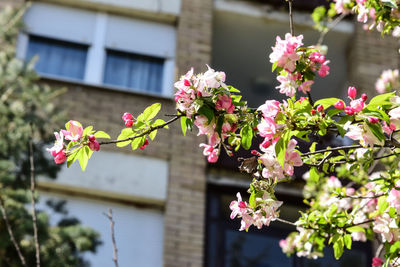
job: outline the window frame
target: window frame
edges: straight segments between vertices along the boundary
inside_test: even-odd
[[[30,35],[88,46],[86,61],[85,71],[83,80],[79,80],[47,74],[41,74],[42,77],[47,78],[70,82],[79,82],[93,86],[98,86],[112,90],[170,98],[173,96],[173,86],[175,71],[175,65],[176,27],[169,24],[137,19],[132,17],[125,17],[113,15],[102,12],[97,12],[67,7],[44,3],[34,3],[25,16],[25,22],[28,26],[24,31],[19,34],[17,45],[17,57],[21,59],[26,58],[29,43]],[[144,56],[155,57],[161,57],[164,59],[161,89],[161,93],[130,89],[122,86],[104,84],[104,75],[107,50],[117,50],[122,52],[139,54]],[[161,45],[157,45],[147,48],[143,44],[131,45],[134,41],[133,37],[119,40],[107,39],[111,26],[119,25],[117,23],[129,23],[136,27],[132,27],[132,35],[144,34],[145,30],[153,29],[151,38],[156,38],[157,34],[163,33],[161,37],[168,41],[167,49]],[[83,24],[81,28],[71,28],[66,22],[73,14],[76,14],[78,21]],[[53,23],[57,26],[51,27],[43,19],[47,14],[51,17],[58,16],[61,20]],[[68,34],[60,34],[65,30]],[[141,25],[147,29],[140,29]],[[121,47],[113,45],[119,43]],[[162,39],[159,43],[163,43]]]

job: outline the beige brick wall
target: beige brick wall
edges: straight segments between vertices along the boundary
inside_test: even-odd
[[[376,80],[380,75],[383,70],[393,68],[400,68],[400,55],[398,51],[400,46],[399,41],[390,36],[381,37],[380,33],[376,31],[367,32],[362,29],[362,25],[359,23],[355,23],[355,31],[351,47],[349,53],[349,80],[350,84],[355,85],[363,91],[368,93],[370,95],[376,94],[375,85]]]

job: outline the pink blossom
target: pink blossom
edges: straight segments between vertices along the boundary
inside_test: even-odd
[[[370,146],[374,146],[375,144],[381,146],[384,144],[384,141],[379,140],[371,131],[368,126],[363,125],[359,124],[360,125],[345,125],[345,130],[347,127],[348,131],[345,135],[346,136],[354,140],[359,140],[361,145],[365,147]]]
[[[295,77],[290,74],[286,73],[283,74],[285,75],[279,75],[277,78],[277,79],[281,84],[275,88],[280,89],[279,92],[288,96],[291,97],[296,93],[296,88],[297,90],[298,85],[296,81]]]
[[[279,104],[280,106],[280,102],[275,100],[268,100],[265,102],[266,103],[262,105],[256,110],[260,110],[262,113],[264,117],[268,117],[275,118],[275,117],[278,113],[280,111]]]
[[[67,130],[61,130],[66,140],[75,141],[79,140],[82,136],[83,130],[83,128],[80,123],[76,121],[70,120],[67,124]]]
[[[372,116],[370,117],[368,117],[368,121],[373,124],[374,124],[379,122],[379,118]]]
[[[339,179],[334,176],[330,176],[327,181],[327,185],[329,188],[333,188],[333,189],[341,187],[342,185]]]
[[[258,131],[260,136],[270,139],[274,138],[273,137],[276,133],[276,129],[277,127],[275,122],[273,118],[267,117],[268,118],[263,118],[259,124],[257,126]]]
[[[203,79],[206,85],[207,86],[211,88],[217,88],[222,87],[220,86],[226,87],[224,84],[226,76],[224,72],[216,72],[214,69],[210,68],[207,64],[208,69],[201,77],[202,81]]]
[[[387,198],[387,202],[388,202],[390,207],[394,207],[396,210],[400,212],[400,191],[393,188],[389,193]],[[396,186],[399,186],[397,183]]]
[[[318,52],[314,52],[310,54],[309,58],[312,62],[317,63],[323,64],[325,61],[325,56]]]
[[[235,107],[232,103],[232,99],[230,96],[226,95],[219,95],[216,104],[216,109],[219,110],[224,110],[229,114],[233,113]]]
[[[335,108],[339,109],[343,109],[344,107],[344,102],[342,100],[338,100],[334,105]]]
[[[306,81],[301,84],[298,88],[298,90],[303,92],[305,95],[306,93],[311,91],[311,85],[313,85],[314,81],[310,80],[308,81]]]
[[[290,176],[293,175],[294,171],[294,166],[299,167],[297,166],[302,166],[303,164],[300,154],[296,151],[294,150],[297,144],[297,141],[293,139],[292,138],[289,142],[288,147],[286,151],[285,158],[284,170],[286,174]]]
[[[242,198],[239,192],[236,195],[238,199],[237,201],[232,201],[229,206],[232,211],[230,217],[232,219],[233,219],[237,216],[241,217],[245,214],[247,213],[247,203],[243,201],[242,202]]]
[[[397,69],[393,70],[389,69],[388,70],[384,70],[376,82],[375,85],[376,90],[380,93],[383,93],[392,89],[398,89],[400,86],[399,74],[399,70]]]
[[[218,149],[213,147],[212,145],[201,144],[198,146],[203,147],[204,147],[203,155],[206,156],[207,156],[208,162],[213,163],[214,163],[218,161],[219,154],[219,150]]]
[[[63,150],[64,146],[64,138],[63,133],[61,130],[60,133],[54,132],[56,139],[55,143],[52,148],[48,149],[47,149],[54,157]]]
[[[350,102],[350,106],[353,110],[356,114],[357,113],[363,110],[364,106],[365,106],[364,102],[361,98],[359,99],[353,100]]]
[[[212,123],[208,123],[208,119],[206,116],[202,115],[199,115],[195,117],[194,124],[198,127],[199,131],[198,135],[203,135],[201,134],[210,135],[215,132],[214,131],[215,127],[215,123],[211,122]]]
[[[400,107],[398,107],[393,109],[388,113],[391,119],[400,119]]]
[[[322,77],[324,77],[328,75],[329,73],[330,67],[326,64],[328,64],[331,62],[328,60],[326,61],[321,65],[319,71],[318,69],[318,74]]]
[[[303,37],[302,35],[298,36],[292,36],[289,32],[285,36],[285,40],[283,40],[277,35],[275,47],[272,47],[273,52],[269,55],[271,64],[276,62],[278,67],[281,67],[290,72],[294,71],[296,67],[296,61],[300,58],[296,51],[296,49],[303,45],[302,41]]]
[[[355,232],[351,233],[351,236],[353,241],[366,242],[367,240],[365,233],[360,231],[361,232]]]

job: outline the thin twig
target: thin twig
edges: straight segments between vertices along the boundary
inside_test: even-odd
[[[381,243],[378,248],[376,252],[375,257],[378,257],[376,258],[380,257],[381,252],[383,251],[384,245],[385,244]]]
[[[108,144],[112,144],[121,142],[130,141],[137,138],[144,136],[154,131],[155,130],[161,129],[175,121],[185,115],[183,114],[177,114],[179,115],[175,115],[175,117],[168,121],[163,124],[153,127],[151,127],[146,131],[140,134],[136,135],[132,137],[119,140],[115,140],[105,141],[99,142],[100,145]]]
[[[335,18],[335,20],[323,31],[321,33],[317,43],[318,47],[320,45],[322,45],[325,35],[337,25],[337,24],[347,15],[343,13],[342,14]]]
[[[5,208],[4,202],[1,196],[0,197],[0,209],[2,213],[2,216],[4,221],[11,240],[17,252],[17,253],[22,265],[25,267],[27,266],[26,263],[26,261],[16,240],[14,235],[9,221],[7,215]]]
[[[116,244],[114,229],[115,221],[114,223],[113,217],[112,210],[110,207],[108,210],[108,214],[104,213],[103,214],[108,218],[110,222],[111,236],[113,247],[113,260],[115,267],[118,267],[118,250]]]
[[[277,221],[287,224],[294,226],[298,227],[297,226],[295,223],[282,219],[278,217],[279,218],[276,218]]]
[[[29,148],[30,170],[30,181],[31,187],[30,185],[31,195],[31,200],[32,218],[34,234],[35,249],[36,263],[36,267],[40,267],[40,247],[38,239],[38,235],[37,218],[36,210],[35,189],[36,185],[35,180],[35,174],[34,159],[33,152],[34,154],[33,145],[33,129],[31,124],[31,135],[29,141]]]
[[[293,19],[292,4],[293,0],[288,0],[289,10],[289,18],[290,32],[293,37],[294,34],[294,30]]]

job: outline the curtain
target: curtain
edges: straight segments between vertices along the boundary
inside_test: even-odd
[[[146,56],[128,53],[107,50],[107,54],[104,78],[104,83],[107,84],[119,86],[131,89],[134,91],[141,91],[155,93],[162,93],[162,82],[164,59]]]
[[[47,74],[81,80],[83,80],[84,76],[87,52],[88,48],[87,46],[78,44],[34,36],[30,36],[27,54],[27,59],[30,60],[33,56],[38,55],[39,57],[35,67],[36,71],[42,74]]]

